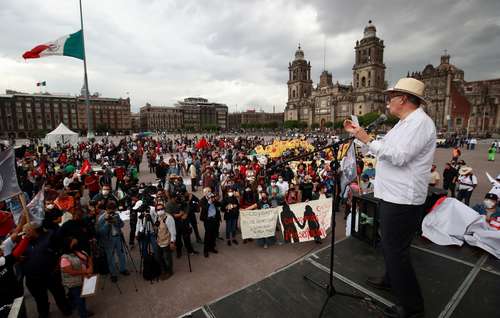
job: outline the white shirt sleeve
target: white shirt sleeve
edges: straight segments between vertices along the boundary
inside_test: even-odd
[[[392,143],[390,146],[385,144],[384,139],[372,141],[369,145],[369,150],[376,155],[379,159],[386,160],[392,163],[392,165],[401,167],[407,165],[412,160],[417,157],[431,139],[427,134],[433,133],[433,131],[421,125],[410,125],[403,130],[405,133],[400,137],[403,139],[407,139],[405,143]]]
[[[176,231],[174,218],[170,215],[168,215],[165,222],[166,222],[166,225],[170,233],[171,237],[171,242],[175,242],[176,240]]]

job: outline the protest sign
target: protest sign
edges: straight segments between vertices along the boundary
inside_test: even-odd
[[[256,210],[243,210],[240,212],[242,237],[244,239],[252,238],[255,239],[261,238],[270,237],[275,235],[277,218],[281,207],[266,209]]]
[[[286,242],[302,242],[322,239],[326,237],[326,232],[331,225],[331,215],[332,201],[328,198],[311,201],[280,207],[279,220],[285,243]]]

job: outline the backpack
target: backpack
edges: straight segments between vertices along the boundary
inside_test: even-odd
[[[165,214],[160,220],[158,229],[157,238],[157,244],[160,246],[167,246],[170,244],[171,240],[171,234],[169,231],[165,221],[166,221],[167,215]]]

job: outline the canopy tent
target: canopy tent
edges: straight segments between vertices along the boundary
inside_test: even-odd
[[[78,143],[78,133],[72,131],[68,128],[61,122],[58,127],[52,131],[47,134],[45,138],[45,143],[51,146],[56,146],[58,142],[62,145],[70,144],[74,145]]]

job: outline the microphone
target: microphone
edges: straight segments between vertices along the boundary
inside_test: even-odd
[[[368,133],[373,131],[374,129],[382,124],[388,119],[386,115],[385,114],[381,114],[379,117],[365,128],[365,131],[368,132]]]

